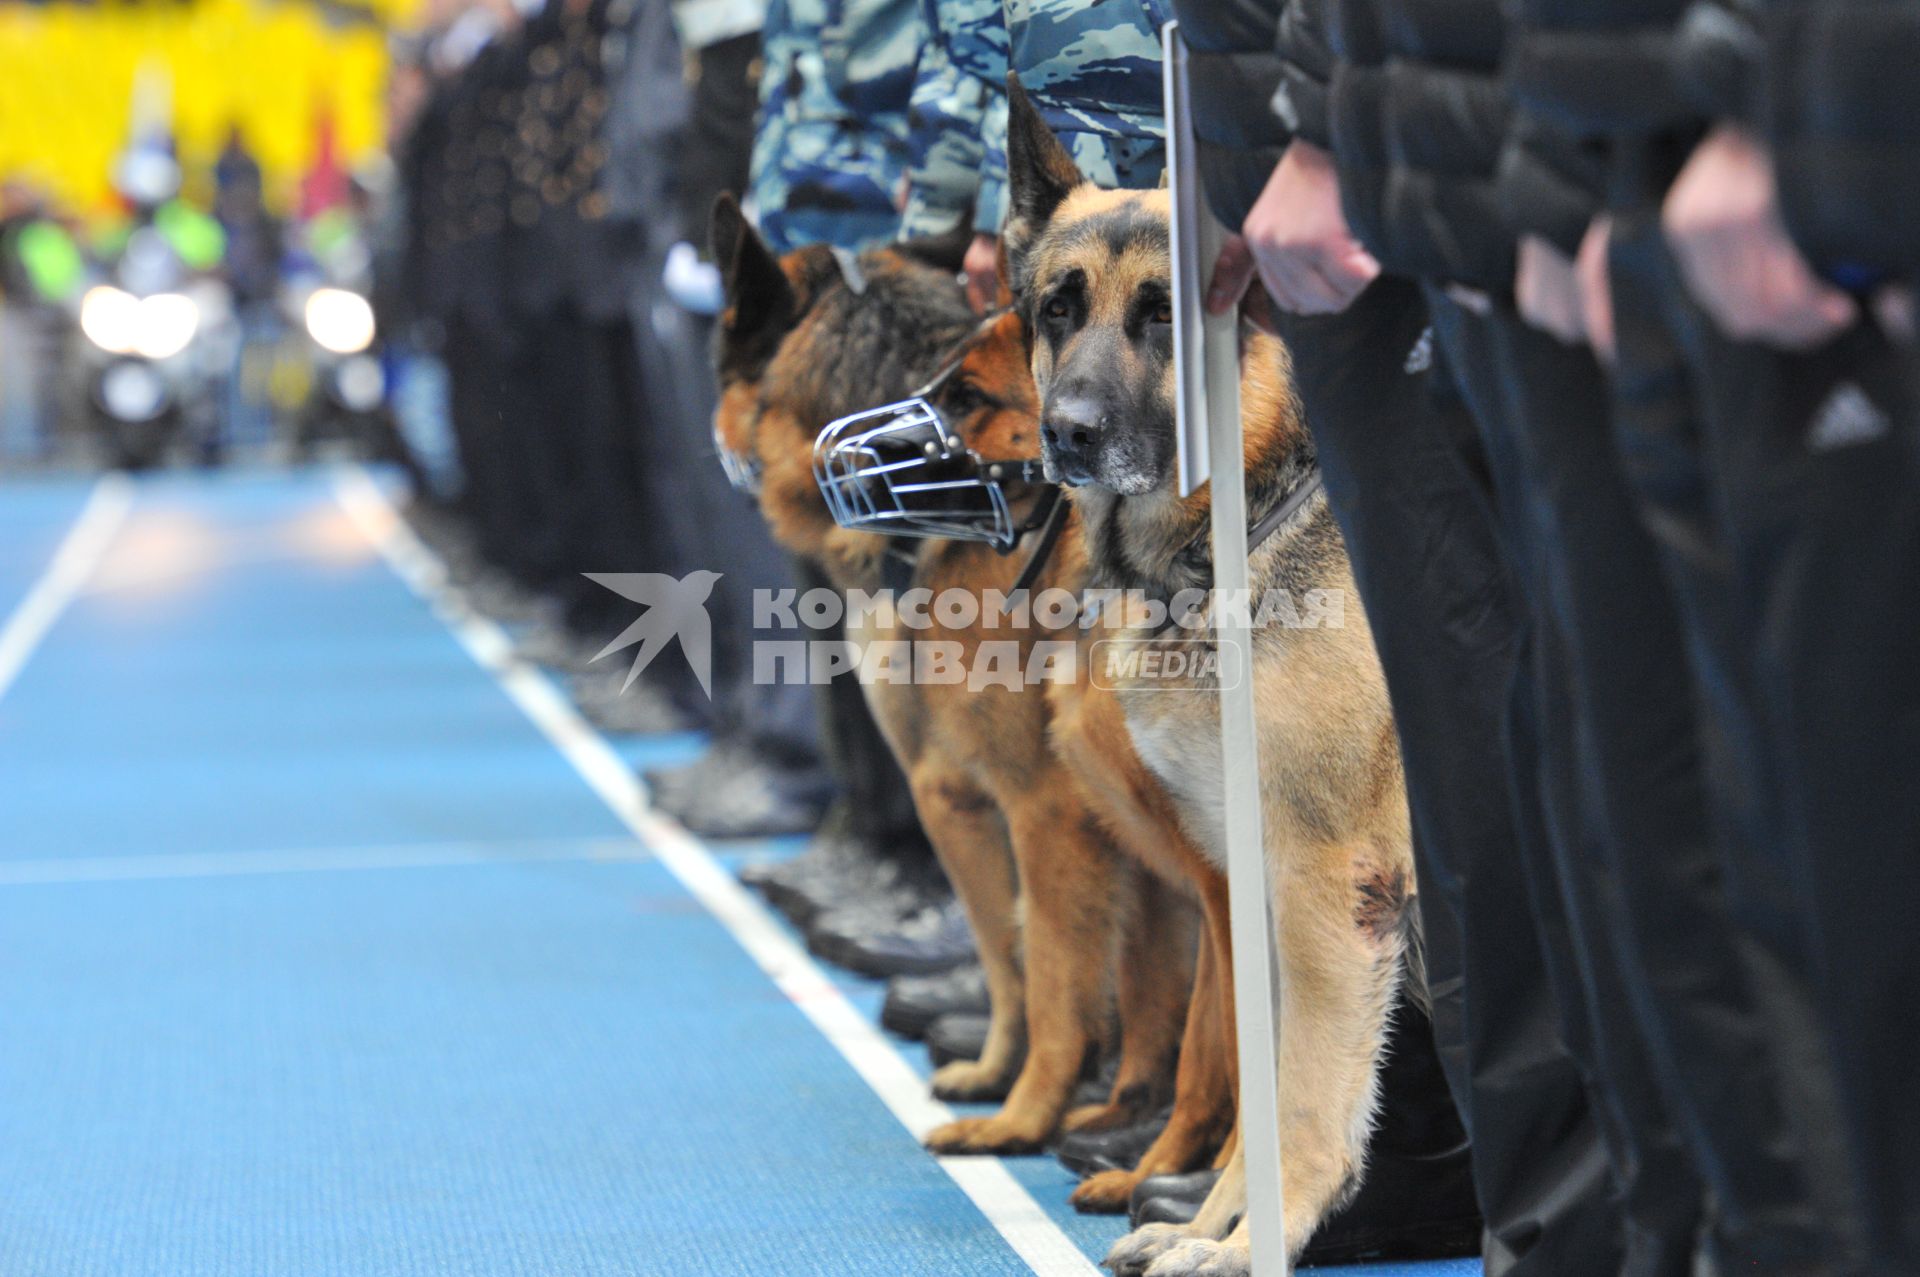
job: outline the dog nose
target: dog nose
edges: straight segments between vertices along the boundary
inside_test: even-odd
[[[1079,397],[1066,397],[1051,405],[1042,427],[1047,444],[1053,449],[1060,464],[1067,469],[1083,468],[1096,452],[1104,423],[1104,415],[1095,400]]]

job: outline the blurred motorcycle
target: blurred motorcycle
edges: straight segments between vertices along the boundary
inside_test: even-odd
[[[305,249],[288,271],[283,296],[283,313],[305,335],[310,381],[294,423],[292,445],[295,456],[310,455],[317,446],[329,442],[348,442],[361,456],[384,456],[391,452],[395,431],[390,408],[390,387],[370,295],[371,257],[357,218],[345,210],[317,219],[304,230]]]
[[[226,288],[216,278],[190,276],[171,243],[157,227],[144,225],[132,231],[106,278],[87,289],[78,302],[78,326],[85,338],[79,358],[91,422],[113,465],[134,470],[158,466],[176,445],[204,447],[219,437],[222,408],[221,389],[230,358],[224,351],[231,338],[231,307]]]

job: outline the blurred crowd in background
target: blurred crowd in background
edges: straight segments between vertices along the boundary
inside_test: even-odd
[[[774,543],[715,462],[710,332],[723,290],[706,246],[708,214],[721,191],[744,198],[778,246],[828,239],[852,247],[958,223],[966,211],[918,196],[902,223],[909,112],[927,33],[919,6],[901,0],[863,12],[858,33],[824,40],[825,12],[756,0],[430,0],[423,4],[285,6],[201,0],[186,5],[0,6],[0,178],[0,468],[215,466],[351,455],[396,463],[408,473],[417,521],[481,608],[516,625],[522,653],[569,674],[578,703],[604,729],[708,728],[715,748],[686,775],[654,777],[656,802],[708,837],[822,832],[816,846],[848,851],[862,909],[816,929],[826,947],[904,935],[905,957],[867,965],[878,973],[951,967],[972,945],[857,686],[756,686],[750,675],[753,591],[808,579]],[[586,571],[715,569],[713,695],[679,662],[664,662],[636,687],[593,655],[630,619],[633,604],[585,577]],[[837,785],[819,757],[822,715],[845,728],[831,731]]]

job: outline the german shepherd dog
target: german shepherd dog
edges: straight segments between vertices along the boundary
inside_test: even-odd
[[[1275,595],[1324,605],[1320,625],[1257,625],[1252,637],[1266,858],[1281,926],[1280,1112],[1286,1181],[1284,1231],[1291,1263],[1324,1217],[1357,1188],[1372,1127],[1387,1020],[1412,955],[1414,895],[1409,814],[1387,692],[1340,536],[1323,495],[1314,494],[1254,550],[1251,563],[1256,603]],[[1006,238],[1014,288],[1033,335],[1032,367],[1041,401],[1042,449],[1047,475],[1071,487],[1094,582],[1163,598],[1211,585],[1208,499],[1176,494],[1169,203],[1165,192],[1105,191],[1086,182],[1013,79],[1008,153],[1013,206]],[[1219,872],[1225,869],[1221,761],[1215,681],[1209,674],[1168,680],[1120,670],[1114,680],[1134,748],[1173,799],[1183,826]],[[1314,461],[1279,342],[1251,333],[1243,339],[1243,422],[1250,507],[1257,516],[1278,508],[1313,474]],[[1119,1272],[1164,1277],[1249,1272],[1244,1172],[1236,1155],[1193,1224],[1144,1226],[1117,1244],[1107,1262]],[[1161,641],[1141,626],[1138,642]]]
[[[1164,1097],[1191,983],[1192,911],[1153,897],[1153,884],[1129,880],[1082,794],[1048,746],[1048,701],[1041,688],[873,681],[865,687],[877,720],[909,779],[918,812],[973,926],[989,988],[993,1022],[981,1060],[949,1063],[934,1076],[935,1094],[960,1101],[1006,1097],[997,1114],[952,1122],[927,1134],[927,1146],[942,1153],[1031,1152],[1061,1128],[1090,1129],[1134,1120]],[[911,556],[911,587],[1007,592],[1021,561],[974,542],[904,541],[834,523],[813,472],[814,439],[831,420],[910,394],[966,340],[981,340],[1018,317],[977,324],[953,279],[958,255],[936,268],[902,247],[872,250],[857,259],[858,288],[830,250],[815,246],[776,259],[729,200],[714,214],[715,257],[727,279],[727,302],[716,339],[722,395],[715,423],[720,445],[758,464],[762,513],[783,545],[819,564],[842,590],[878,590],[888,585],[888,557]],[[983,457],[1010,457],[1031,449],[1036,411],[1030,381],[1015,411],[965,378],[948,378],[941,389],[954,420]],[[1067,1112],[1085,1062],[1107,1035],[1115,967],[1122,972],[1121,1062],[1110,1102]],[[1038,633],[946,625],[910,631],[883,614],[848,634],[856,644],[916,639],[957,641],[969,655],[982,641],[1014,639],[1029,650]],[[1115,953],[1124,935],[1133,952]]]
[[[1232,984],[1216,974],[1228,948],[1226,879],[1186,835],[1170,796],[1136,753],[1115,693],[1084,678],[1048,687],[1053,746],[1092,801],[1093,810],[1113,842],[1134,864],[1181,896],[1198,896],[1204,923],[1176,1075],[1174,1104],[1169,1120],[1133,1169],[1097,1172],[1074,1190],[1073,1205],[1086,1212],[1125,1212],[1134,1187],[1149,1176],[1195,1169],[1222,1150],[1235,1116]],[[954,356],[955,375],[937,392],[937,402],[982,457],[1024,461],[1039,456],[1039,406],[1030,366],[1030,341],[1024,319],[1014,312],[985,324]],[[1063,527],[1045,579],[1053,584],[1086,584],[1089,566],[1077,513]],[[1124,960],[1120,968],[1123,1030],[1140,1017],[1157,1022],[1131,987],[1140,982]],[[1082,639],[1081,669],[1085,671],[1105,631],[1091,627]],[[1130,937],[1125,954],[1141,953],[1151,937]],[[1152,926],[1155,913],[1137,913],[1140,924]],[[1167,953],[1165,941],[1143,953]]]

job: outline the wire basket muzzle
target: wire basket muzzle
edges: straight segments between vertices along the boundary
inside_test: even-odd
[[[936,408],[924,398],[912,398],[838,419],[825,428],[816,441],[813,460],[816,479],[833,517],[840,526],[895,535],[979,541],[1005,552],[1012,549],[1019,537],[1002,483],[987,474],[987,466],[953,434]]]

